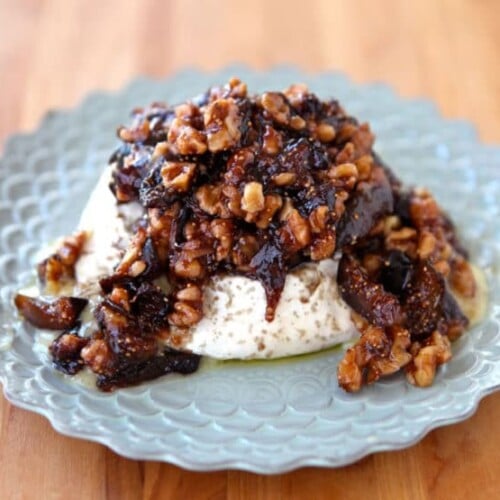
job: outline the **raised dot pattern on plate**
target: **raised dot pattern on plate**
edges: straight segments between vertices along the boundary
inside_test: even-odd
[[[14,135],[7,143],[0,164],[0,320],[1,332],[0,375],[6,397],[16,405],[45,415],[59,432],[101,442],[123,455],[140,459],[162,460],[197,470],[235,468],[267,473],[281,472],[306,465],[341,466],[373,452],[409,446],[434,427],[462,420],[474,411],[480,399],[500,386],[500,212],[500,149],[480,144],[472,127],[466,122],[444,120],[428,100],[403,100],[384,84],[356,85],[341,74],[306,75],[293,68],[279,68],[266,72],[255,72],[243,67],[233,67],[212,74],[186,70],[162,82],[139,78],[117,94],[93,93],[75,110],[50,112],[33,133]],[[488,318],[453,345],[454,359],[440,371],[432,388],[422,390],[407,385],[402,376],[393,376],[352,396],[337,388],[335,370],[341,355],[339,350],[284,362],[258,363],[224,363],[204,369],[189,377],[172,376],[106,395],[75,383],[55,371],[32,347],[33,329],[18,320],[11,303],[13,293],[30,279],[35,251],[50,240],[73,230],[88,195],[117,142],[113,131],[119,123],[126,123],[129,109],[158,99],[175,103],[205,90],[209,85],[226,81],[232,75],[239,75],[253,91],[281,88],[301,80],[322,97],[335,96],[350,113],[370,122],[377,136],[376,150],[407,184],[426,184],[456,221],[475,262],[485,270],[490,288]]]

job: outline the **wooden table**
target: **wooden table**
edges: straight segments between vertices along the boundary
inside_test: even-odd
[[[358,81],[384,80],[394,85],[404,96],[427,96],[433,98],[446,116],[468,118],[476,124],[483,140],[500,142],[500,2],[496,0],[389,0],[379,1],[363,0],[285,1],[255,0],[251,2],[188,0],[163,1],[147,0],[0,0],[0,142],[13,132],[33,128],[47,109],[74,105],[93,88],[118,89],[136,74],[167,75],[187,65],[213,69],[238,60],[262,69],[278,63],[294,63],[308,70],[341,69]],[[500,393],[485,398],[476,414],[466,422],[433,431],[417,445],[403,451],[374,454],[351,466],[335,470],[308,468],[282,475],[268,477],[239,472],[191,473],[171,465],[125,460],[102,446],[61,436],[53,431],[46,419],[0,402],[0,498],[73,499],[151,499],[164,498],[203,499],[244,498],[259,499],[338,498],[437,499],[500,498]]]

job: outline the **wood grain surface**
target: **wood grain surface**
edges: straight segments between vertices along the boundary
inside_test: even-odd
[[[0,142],[15,131],[32,129],[49,108],[74,106],[87,92],[96,89],[118,89],[137,74],[164,76],[187,65],[213,70],[232,62],[243,62],[261,69],[280,63],[294,63],[307,70],[340,69],[358,81],[382,80],[392,84],[404,96],[431,96],[446,116],[471,119],[486,142],[500,141],[500,0],[360,0],[286,1],[254,0],[250,2],[203,0],[0,0]],[[375,454],[349,467],[334,470],[310,468],[271,477],[234,471],[195,474],[167,464],[125,460],[102,446],[58,435],[45,419],[0,401],[0,499],[160,499],[358,499],[500,499],[500,393],[485,398],[475,415],[467,421],[431,432],[423,441],[407,450]]]

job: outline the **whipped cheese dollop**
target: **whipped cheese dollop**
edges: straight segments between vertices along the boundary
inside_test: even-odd
[[[273,321],[269,322],[265,320],[266,299],[264,289],[258,281],[243,276],[229,275],[212,277],[203,287],[203,319],[185,332],[174,331],[177,349],[180,336],[181,347],[195,353],[219,359],[245,359],[276,358],[318,351],[358,337],[359,333],[351,320],[351,310],[341,298],[336,283],[337,260],[327,259],[320,262],[303,264],[289,273]],[[142,208],[138,203],[118,204],[109,188],[112,167],[107,167],[90,197],[79,224],[79,229],[87,231],[89,236],[76,267],[77,290],[92,301],[99,295],[99,279],[112,272],[126,246],[131,234],[130,226],[142,216]]]

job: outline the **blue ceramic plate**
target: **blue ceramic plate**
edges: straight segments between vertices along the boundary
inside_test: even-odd
[[[167,461],[195,471],[233,468],[265,473],[278,473],[306,465],[341,466],[377,451],[409,447],[433,428],[465,419],[474,412],[480,399],[500,387],[500,149],[480,144],[470,123],[444,120],[430,101],[402,99],[384,84],[358,85],[339,74],[308,75],[287,67],[261,73],[234,66],[214,74],[188,70],[161,82],[138,78],[118,94],[93,93],[75,110],[50,112],[35,132],[13,136],[7,143],[0,165],[0,326],[0,377],[7,398],[14,404],[46,416],[58,432],[103,443],[125,457]],[[336,368],[342,352],[333,351],[276,362],[228,363],[205,367],[191,377],[171,376],[107,395],[79,384],[53,370],[45,353],[33,349],[34,330],[20,322],[11,303],[14,291],[31,280],[35,251],[59,235],[72,232],[88,196],[117,141],[115,137],[116,125],[127,122],[130,108],[160,99],[175,103],[205,90],[211,84],[223,82],[233,75],[241,76],[252,92],[285,87],[300,80],[322,97],[336,96],[351,114],[369,121],[377,136],[376,149],[406,183],[427,185],[455,220],[475,263],[484,269],[490,286],[488,317],[453,345],[454,359],[440,371],[432,388],[420,389],[409,386],[400,374],[353,394],[346,394],[336,386]]]

